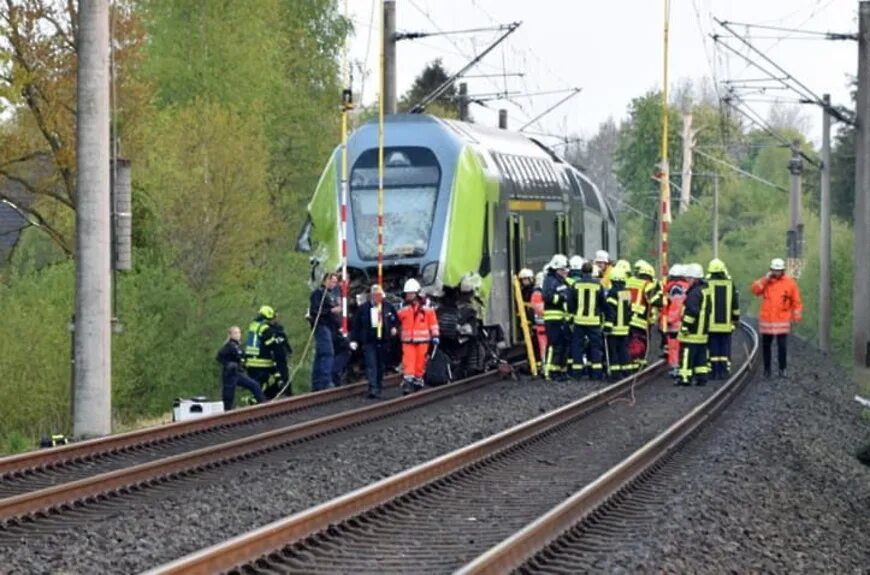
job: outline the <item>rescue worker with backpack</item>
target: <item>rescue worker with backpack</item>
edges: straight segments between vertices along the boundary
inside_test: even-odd
[[[430,345],[437,346],[439,342],[439,326],[434,309],[426,305],[422,293],[422,288],[416,279],[411,278],[406,281],[403,288],[405,301],[405,305],[397,312],[401,333],[403,374],[402,391],[404,395],[423,388]]]
[[[802,303],[799,289],[794,279],[785,273],[785,262],[780,258],[774,258],[766,275],[752,284],[752,290],[755,295],[762,297],[762,301],[759,316],[759,330],[762,336],[764,377],[771,378],[771,357],[773,340],[776,339],[777,344],[779,376],[787,379],[787,340],[791,324],[802,321]]]
[[[681,264],[674,264],[669,271],[668,281],[665,286],[665,292],[667,296],[667,302],[663,312],[666,324],[666,340],[668,365],[671,369],[671,376],[677,380],[680,361],[680,344],[678,337],[680,330],[684,305],[686,297],[690,284],[686,277],[685,266]]]
[[[548,269],[544,278],[543,288],[544,308],[544,319],[547,341],[547,352],[543,370],[545,380],[562,381],[568,379],[565,371],[569,341],[566,336],[565,319],[570,292],[565,279],[568,273],[568,261],[565,255],[555,254],[548,265]]]
[[[632,315],[630,327],[629,348],[629,355],[634,369],[643,369],[646,365],[650,330],[654,320],[653,308],[661,306],[661,293],[658,284],[655,280],[655,271],[649,263],[642,259],[635,262],[634,273],[626,282],[626,286],[631,293],[632,303]]]
[[[572,379],[579,379],[585,374],[593,380],[600,380],[603,376],[603,351],[602,328],[603,316],[606,303],[606,294],[599,282],[592,275],[593,267],[591,262],[583,262],[577,276],[568,280],[572,293],[572,312],[569,318],[571,325],[571,355],[573,360],[571,374]]]
[[[288,358],[292,351],[286,334],[283,327],[277,322],[277,314],[271,306],[263,305],[258,311],[257,317],[249,324],[245,344],[245,365],[248,376],[259,383],[266,399],[274,399],[289,380]],[[292,390],[288,384],[286,391],[288,395],[292,395]]]
[[[698,387],[706,384],[709,371],[708,342],[710,308],[708,288],[704,278],[704,269],[699,263],[691,263],[686,268],[686,276],[690,283],[685,302],[680,330],[678,337],[681,349],[681,361],[678,376],[678,385],[689,386],[694,382]]]
[[[710,318],[708,343],[711,369],[711,380],[727,379],[730,374],[731,360],[731,337],[740,319],[739,294],[733,284],[725,264],[722,260],[715,258],[709,262],[707,270],[707,281],[710,298]]]
[[[604,315],[603,331],[607,352],[608,371],[612,380],[618,380],[630,373],[631,367],[628,351],[628,342],[631,317],[631,294],[626,285],[627,278],[623,268],[614,267],[610,275],[611,287],[607,293]]]

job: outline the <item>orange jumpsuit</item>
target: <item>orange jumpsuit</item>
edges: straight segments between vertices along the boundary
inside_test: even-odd
[[[423,378],[425,372],[430,342],[433,338],[439,337],[439,327],[434,309],[424,306],[420,299],[402,308],[397,313],[401,329],[403,375],[407,378]]]
[[[667,320],[667,340],[668,362],[669,366],[673,368],[679,366],[679,357],[680,345],[677,336],[680,330],[682,318],[682,313],[686,296],[689,286],[688,281],[681,279],[669,281],[664,288],[667,295],[667,304],[663,312]]]
[[[544,310],[544,301],[542,289],[535,288],[530,297],[530,305],[534,314],[534,330],[538,344],[539,358],[539,363],[543,362],[546,355],[547,344],[546,331],[543,318]]]

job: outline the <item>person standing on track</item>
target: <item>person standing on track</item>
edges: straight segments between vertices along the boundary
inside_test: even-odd
[[[647,363],[647,351],[649,344],[649,333],[654,320],[653,307],[661,307],[661,293],[658,285],[654,278],[655,272],[652,266],[644,260],[638,260],[635,264],[633,276],[627,279],[626,286],[631,293],[632,301],[632,313],[629,342],[629,354],[632,364],[632,369],[643,369]]]
[[[686,275],[691,284],[686,296],[680,330],[678,337],[681,349],[681,360],[677,383],[684,386],[688,386],[694,383],[699,386],[706,385],[709,371],[708,341],[710,309],[708,287],[704,279],[704,269],[699,263],[691,263],[686,268]]]
[[[765,377],[771,378],[772,348],[773,340],[776,339],[777,344],[779,376],[787,379],[787,339],[793,322],[800,322],[802,318],[802,303],[799,289],[794,279],[785,273],[785,262],[780,258],[774,258],[766,275],[752,284],[752,292],[757,296],[763,297],[759,314],[759,330],[762,336],[762,346]]]
[[[629,328],[631,317],[631,295],[626,286],[627,278],[623,269],[614,267],[610,275],[611,287],[607,293],[604,317],[603,332],[607,349],[608,372],[612,380],[618,380],[629,373],[631,367],[628,351]]]
[[[539,373],[542,373],[546,350],[546,337],[543,317],[544,305],[542,289],[533,271],[528,268],[524,268],[517,274],[520,281],[522,296],[532,337],[536,340],[533,344],[536,352]],[[543,277],[541,274],[541,282]]]
[[[401,329],[403,373],[402,392],[405,394],[422,389],[430,345],[437,346],[439,342],[439,326],[435,310],[425,304],[425,300],[421,293],[422,289],[418,281],[412,278],[405,282],[404,286],[405,304],[397,313]]]
[[[350,349],[355,352],[361,345],[362,349],[370,399],[376,399],[380,398],[388,348],[388,339],[397,335],[398,318],[395,309],[392,304],[384,300],[384,292],[380,285],[374,284],[370,291],[370,299],[360,306],[354,315],[351,333]],[[381,328],[379,338],[378,329],[379,324]]]
[[[565,336],[565,323],[568,300],[570,295],[568,286],[565,281],[568,271],[568,261],[565,255],[555,254],[549,263],[543,286],[544,308],[544,320],[547,339],[547,353],[544,365],[544,379],[555,381],[563,381],[568,378],[565,372],[568,347],[569,343]]]
[[[592,262],[582,262],[579,276],[571,281],[570,286],[573,291],[573,313],[569,319],[572,324],[571,353],[573,360],[571,378],[580,379],[585,373],[593,380],[601,380],[603,375],[603,350],[602,329],[603,315],[606,304],[606,295],[598,280],[592,277]]]
[[[711,379],[727,379],[730,374],[731,360],[731,337],[740,319],[739,294],[735,288],[723,260],[716,258],[709,262],[707,270],[708,275],[707,280],[710,299],[710,313],[709,338],[708,343],[711,368]]]
[[[308,315],[314,334],[315,354],[312,367],[311,391],[318,391],[334,387],[333,377],[335,356],[335,338],[340,326],[340,316],[342,308],[334,296],[334,291],[338,282],[338,276],[334,273],[326,273],[323,277],[321,286],[311,293]]]
[[[244,373],[243,366],[245,359],[245,353],[240,344],[241,330],[238,326],[233,326],[228,329],[228,338],[217,354],[216,359],[222,366],[222,396],[224,411],[229,411],[233,408],[235,396],[235,387],[239,386],[249,390],[254,396],[257,403],[263,403],[266,399],[259,383]]]
[[[288,358],[292,351],[286,334],[283,327],[278,323],[276,311],[270,306],[264,305],[258,310],[258,314],[254,321],[249,324],[245,345],[245,363],[248,375],[260,384],[267,399],[274,399],[289,380]],[[292,396],[292,390],[288,384],[286,393]]]
[[[680,362],[680,344],[678,337],[681,325],[684,304],[690,284],[685,277],[685,266],[681,264],[674,264],[669,271],[669,278],[665,288],[667,295],[667,303],[664,312],[666,324],[666,341],[668,365],[671,369],[671,376],[677,380]]]

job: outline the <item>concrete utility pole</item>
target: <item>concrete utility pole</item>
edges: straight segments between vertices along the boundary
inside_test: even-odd
[[[719,178],[718,173],[713,175],[714,186],[713,193],[713,210],[712,239],[713,257],[718,259],[719,255]]]
[[[75,349],[75,387],[73,411],[74,436],[105,436],[111,432],[111,272],[110,143],[109,99],[110,89],[109,60],[109,0],[90,0],[79,3],[79,20],[77,94],[76,274]]]
[[[508,130],[508,113],[507,109],[503,109],[499,109],[499,113],[498,124],[500,129]]]
[[[830,94],[824,94],[822,98],[823,102],[822,159],[820,205],[820,258],[819,311],[819,347],[823,351],[830,354],[831,350],[830,336],[831,332],[831,266],[831,207],[830,184],[830,143],[831,117],[829,113],[830,103]]]
[[[683,147],[681,191],[680,196],[680,214],[685,213],[689,208],[691,197],[692,171],[693,161],[694,134],[692,128],[693,115],[690,112],[683,114],[683,128],[682,137]]]
[[[861,367],[870,366],[867,347],[870,336],[870,156],[870,85],[870,1],[864,0],[859,4],[859,29],[858,86],[856,102],[856,121],[857,127],[854,220],[853,319],[853,360],[855,365]]]
[[[469,114],[468,113],[469,107],[468,90],[467,83],[463,82],[459,84],[458,106],[459,116],[460,121],[468,121]]]
[[[383,11],[384,31],[383,35],[384,71],[384,114],[397,114],[396,45],[396,0],[383,0]]]
[[[796,271],[799,265],[799,261],[802,256],[801,249],[802,232],[801,209],[801,178],[803,163],[800,153],[800,140],[795,140],[792,144],[792,156],[788,165],[790,176],[790,227],[787,233],[787,242],[790,273],[794,275],[799,275]]]

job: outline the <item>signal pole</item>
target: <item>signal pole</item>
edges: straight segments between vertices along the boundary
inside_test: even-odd
[[[384,28],[382,37],[384,60],[383,67],[384,81],[384,114],[397,114],[396,46],[396,0],[383,0],[383,16]]]
[[[111,267],[110,139],[109,0],[91,0],[79,4],[79,26],[77,91],[76,274],[76,306],[75,317],[73,431],[75,436],[99,436],[111,433]]]
[[[865,0],[859,3],[859,28],[858,85],[856,103],[856,120],[857,124],[854,220],[853,319],[853,362],[856,367],[868,367],[868,336],[870,336],[870,156],[870,85],[870,5],[870,1]]]
[[[820,204],[820,242],[819,327],[819,348],[826,353],[831,353],[830,337],[831,333],[831,278],[830,274],[831,252],[831,208],[830,185],[830,144],[831,116],[829,112],[830,104],[830,94],[824,94],[822,98],[823,102],[822,157]]]
[[[713,235],[712,240],[713,258],[719,258],[719,175],[717,173],[713,175],[714,190],[713,188],[713,214],[712,233]]]
[[[801,256],[801,240],[802,232],[801,209],[801,178],[803,163],[800,153],[800,140],[795,140],[792,144],[792,156],[788,165],[790,176],[790,227],[787,233],[787,253],[790,272],[795,276],[799,275],[799,264]]]

